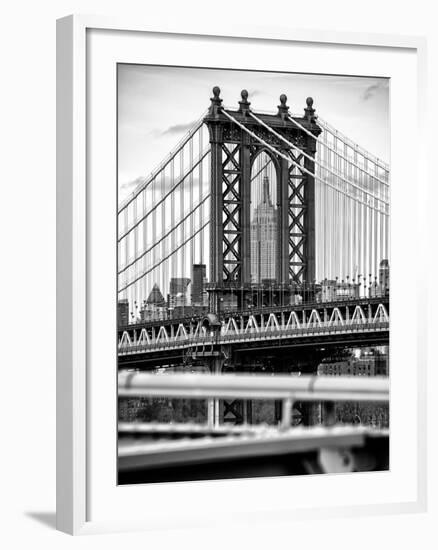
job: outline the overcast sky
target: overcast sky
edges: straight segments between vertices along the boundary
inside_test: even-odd
[[[191,69],[175,67],[160,67],[123,64],[118,67],[118,137],[119,201],[133,190],[133,181],[150,173],[173,148],[180,139],[209,106],[213,86],[219,85],[225,106],[235,109],[242,89],[247,88],[253,111],[276,111],[280,94],[286,93],[291,113],[302,114],[306,97],[313,96],[316,113],[354,141],[379,158],[389,162],[389,83],[387,79],[371,78],[206,69]]]

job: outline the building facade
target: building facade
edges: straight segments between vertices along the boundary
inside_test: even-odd
[[[129,321],[129,303],[128,299],[122,299],[118,301],[117,308],[117,317],[118,325],[120,326],[124,326],[128,325]]]
[[[202,306],[207,305],[208,301],[208,297],[207,293],[205,289],[206,279],[206,264],[194,264],[192,267],[192,280],[191,299],[192,305],[198,306]]]
[[[263,179],[263,190],[261,202],[255,207],[250,228],[251,258],[251,281],[255,283],[260,283],[264,280],[276,280],[277,248],[277,236],[278,232],[277,215],[277,209],[271,202],[269,178],[266,174]]]

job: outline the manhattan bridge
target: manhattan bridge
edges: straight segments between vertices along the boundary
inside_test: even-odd
[[[389,167],[315,114],[312,97],[306,100],[303,114],[292,114],[284,93],[275,112],[256,111],[244,89],[236,107],[225,106],[219,88],[214,86],[209,108],[163,161],[118,207],[118,341],[119,397],[164,395],[188,398],[194,395],[207,398],[207,433],[224,433],[226,440],[232,434],[252,431],[256,398],[275,400],[275,415],[280,427],[290,429],[295,414],[303,426],[336,424],[333,401],[388,401],[387,379],[373,379],[331,378],[319,392],[314,389],[330,377],[317,374],[348,374],[321,370],[321,365],[334,365],[332,358],[342,356],[346,349],[387,349],[389,342]],[[182,374],[175,375],[180,385],[177,390],[170,377],[156,376],[157,371],[222,374],[212,378],[214,387],[199,374],[183,388]],[[119,433],[132,435],[134,422],[120,422]],[[387,367],[373,370],[372,375],[389,374]],[[263,374],[263,391],[252,373]],[[130,451],[124,459],[135,462]],[[140,423],[144,433],[151,429]]]

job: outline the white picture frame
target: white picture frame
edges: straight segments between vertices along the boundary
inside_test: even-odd
[[[194,514],[189,519],[170,508],[163,514],[135,517],[128,511],[120,516],[115,508],[90,515],[95,500],[110,500],[98,484],[93,485],[96,459],[92,443],[95,433],[96,379],[101,373],[95,354],[101,340],[107,338],[108,332],[104,327],[97,339],[92,317],[97,307],[93,269],[96,207],[93,171],[90,167],[93,144],[89,138],[90,106],[90,87],[96,65],[91,56],[103,46],[90,39],[90,32],[96,32],[115,45],[114,39],[135,32],[135,40],[148,37],[190,46],[192,40],[219,41],[223,44],[239,44],[261,49],[271,47],[331,48],[331,52],[362,49],[375,57],[390,52],[410,56],[412,63],[404,65],[411,83],[406,95],[410,110],[409,130],[417,135],[416,144],[425,138],[424,125],[425,81],[425,40],[412,37],[341,33],[268,28],[235,27],[225,33],[213,25],[181,29],[172,24],[156,29],[140,22],[89,16],[69,16],[58,21],[57,30],[57,430],[57,528],[68,533],[75,534],[188,525],[209,526],[208,517]],[[411,402],[416,403],[414,417],[405,428],[415,444],[409,468],[412,480],[408,497],[376,500],[330,506],[318,499],[312,507],[281,504],[276,509],[247,509],[240,521],[282,518],[298,519],[349,515],[422,511],[426,509],[426,337],[413,322],[411,330],[416,332],[415,342],[407,355],[415,361],[415,369],[407,383],[413,385],[416,393]],[[237,489],[250,501],[257,487],[273,495],[281,491],[277,480],[230,481],[189,484],[158,484],[154,487],[142,486],[136,488],[136,498],[142,495],[174,495],[185,499],[191,490],[199,497],[213,494],[219,503],[226,493]],[[413,161],[418,193],[418,202],[413,216],[411,242],[424,242],[425,222],[419,214],[426,201],[425,149],[419,146]],[[415,315],[425,303],[426,297],[420,271],[414,267],[412,273],[419,281],[411,309]],[[397,155],[401,150],[399,130],[392,121],[394,175],[403,178]],[[399,384],[396,375],[392,385],[391,414],[404,398],[406,387]],[[102,385],[101,393],[106,392],[103,407],[115,406],[114,388],[116,376],[114,371],[112,381]],[[108,418],[109,427],[102,439],[110,440],[116,427],[115,410]],[[119,59],[140,62],[133,55],[132,45],[126,43]],[[113,149],[115,131],[114,127],[106,143],[102,143],[102,154]],[[162,64],[176,56],[167,43],[163,48]],[[322,491],[332,490],[340,480],[333,482],[325,475],[326,480],[311,482],[324,484]],[[413,261],[421,263],[425,253],[422,246],[412,251]],[[402,213],[406,203],[396,194],[393,209]],[[336,61],[331,61],[326,72],[347,74],[340,64],[336,72]],[[108,208],[102,219],[112,215],[110,200],[100,207],[99,216]],[[393,242],[396,258],[401,257],[395,231]],[[392,97],[392,109],[399,109],[400,98]],[[401,78],[401,58],[394,62],[398,67],[397,78]],[[115,158],[107,162],[110,175],[115,165]],[[103,248],[111,248],[111,230]],[[126,502],[130,502],[129,490],[122,488]],[[108,108],[114,98],[111,91],[109,100],[102,108]],[[106,289],[116,288],[110,276]],[[109,353],[115,354],[115,348],[108,342]],[[102,465],[102,471],[111,471],[112,466]],[[376,68],[376,76],[384,76],[384,71]],[[115,454],[107,459],[112,465],[116,458]],[[107,58],[107,66],[113,65],[115,60]],[[398,428],[395,424],[394,437],[396,441]],[[114,318],[107,326],[110,332]],[[357,74],[363,74],[359,64]]]

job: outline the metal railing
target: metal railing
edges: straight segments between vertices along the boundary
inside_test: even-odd
[[[389,401],[389,379],[385,377],[344,377],[322,376],[284,376],[213,374],[183,374],[161,375],[137,372],[121,372],[118,378],[119,398],[140,397],[163,397],[207,399],[265,399],[282,401],[282,427],[290,426],[292,406],[294,401]]]
[[[387,377],[358,378],[354,377],[308,376],[278,376],[231,374],[214,375],[206,374],[183,374],[161,375],[130,371],[118,373],[119,397],[146,396],[162,396],[184,398],[213,398],[228,399],[232,398],[249,399],[281,399],[316,400],[320,401],[324,400],[337,401],[341,400],[358,401],[387,401],[389,397],[389,381]]]
[[[265,426],[245,424],[230,428],[210,422],[196,425],[193,435],[204,435],[193,439],[187,437],[173,441],[166,439],[149,441],[142,438],[146,435],[189,433],[194,424],[170,423],[168,431],[163,424],[140,422],[120,422],[119,433],[129,439],[120,441],[118,450],[120,471],[127,471],[138,468],[158,467],[218,460],[231,460],[254,456],[270,456],[337,448],[359,447],[364,445],[366,438],[370,436],[388,436],[388,431],[358,426],[329,424],[307,427],[291,425],[294,401],[321,401],[327,403],[347,401],[385,402],[389,400],[389,380],[385,377],[366,377],[294,376],[181,374],[161,375],[136,372],[123,372],[119,374],[119,398],[159,397],[215,400],[224,399],[254,399],[281,400],[282,404],[281,420],[279,426]]]

